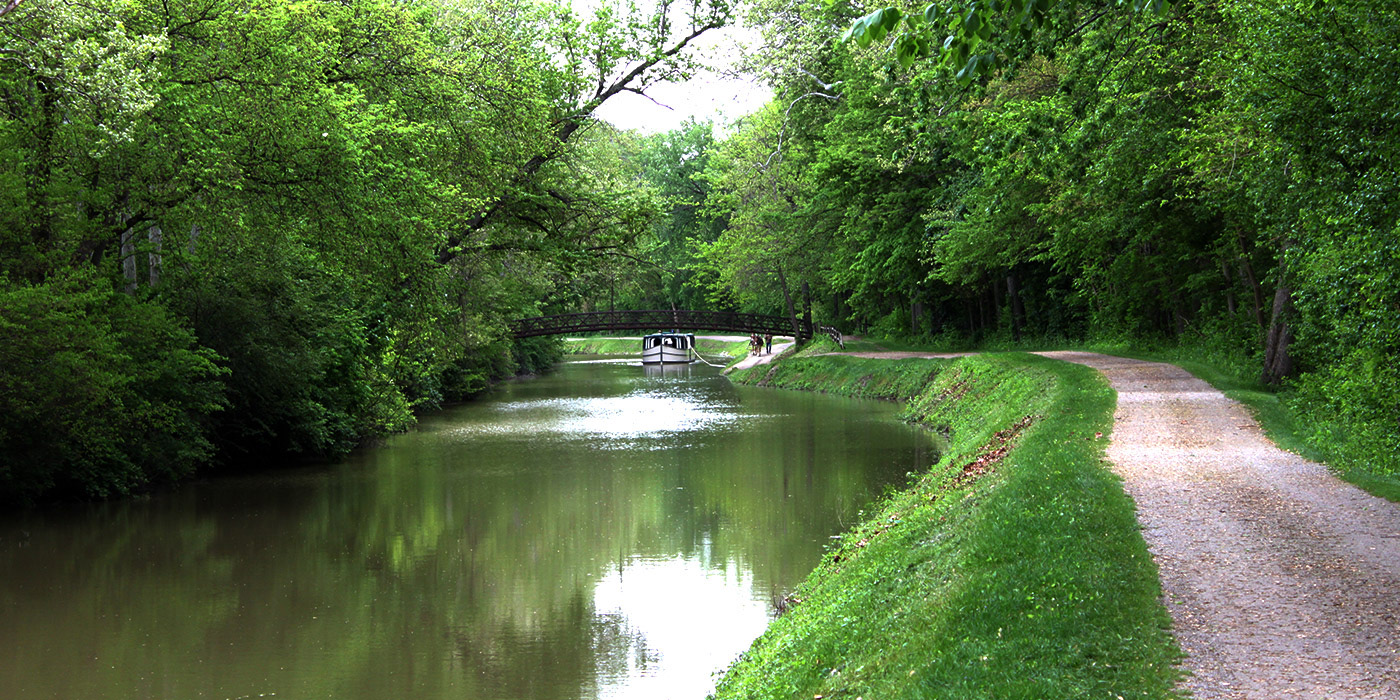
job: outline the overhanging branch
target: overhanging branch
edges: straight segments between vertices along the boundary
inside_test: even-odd
[[[594,97],[576,111],[555,122],[555,145],[548,151],[534,155],[521,166],[505,188],[506,192],[480,213],[468,220],[462,229],[449,235],[435,257],[439,264],[448,264],[462,253],[462,244],[471,235],[495,220],[509,203],[509,191],[529,182],[545,164],[562,154],[563,148],[597,108],[609,99],[624,91],[640,92],[633,84],[654,67],[673,58],[707,32],[722,26],[721,20],[713,19],[696,28],[668,49],[657,53],[640,63],[620,78],[604,88],[601,81]]]

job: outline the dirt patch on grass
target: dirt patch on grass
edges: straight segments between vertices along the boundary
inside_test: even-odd
[[[964,487],[976,481],[996,468],[1013,447],[1015,438],[1027,427],[1035,421],[1036,417],[1027,415],[1009,428],[996,432],[988,443],[984,445],[975,458],[963,466],[957,475],[944,487],[945,491]]]
[[[1040,354],[1093,367],[1106,375],[1119,397],[1108,455],[1136,504],[1147,542],[1160,569],[1166,602],[1191,675],[1184,684],[1198,700],[1308,698],[1400,698],[1400,505],[1376,498],[1337,479],[1323,466],[1274,447],[1245,408],[1178,367],[1087,353],[1057,352]]]

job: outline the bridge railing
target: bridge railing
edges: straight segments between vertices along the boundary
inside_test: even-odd
[[[644,310],[640,311],[614,311],[574,313],[518,319],[511,323],[511,329],[515,337],[520,338],[597,331],[620,330],[660,330],[719,331],[783,335],[793,335],[793,320],[787,317],[729,312],[678,310]],[[797,336],[803,340],[809,339],[814,335],[811,324],[798,319]]]
[[[832,326],[822,325],[819,330],[830,337],[841,349],[845,350],[843,336],[840,330]]]

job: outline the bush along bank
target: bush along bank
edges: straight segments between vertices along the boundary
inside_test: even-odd
[[[795,359],[732,374],[736,382],[906,399],[906,418],[941,433],[948,443],[940,463],[879,503],[860,525],[843,535],[789,600],[790,607],[721,678],[716,698],[1175,698],[1180,653],[1170,632],[1156,569],[1139,532],[1132,503],[1107,467],[1103,454],[1116,397],[1101,376],[1087,368],[1020,353],[953,360],[867,360],[838,356]]]

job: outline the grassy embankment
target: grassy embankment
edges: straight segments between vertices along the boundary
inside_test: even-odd
[[[1157,573],[1139,533],[1132,503],[1103,462],[1115,397],[1100,375],[1086,368],[1018,353],[954,360],[864,360],[847,357],[798,357],[732,374],[734,381],[907,401],[906,417],[944,434],[948,450],[939,463],[873,508],[859,526],[845,534],[795,593],[793,605],[725,675],[717,692],[718,698],[1172,698],[1178,653],[1161,603]]]
[[[564,347],[567,354],[640,354],[641,336],[624,338],[618,337],[598,337],[570,338],[566,340]],[[726,341],[701,336],[696,339],[697,350],[703,355],[713,361],[716,357],[737,358],[748,354],[748,345],[746,340]]]
[[[1346,454],[1326,436],[1326,426],[1309,425],[1290,404],[1292,397],[1288,390],[1266,385],[1260,381],[1258,360],[1230,350],[1228,344],[1213,345],[1209,344],[1174,346],[1145,349],[1121,343],[1066,344],[1063,340],[1044,342],[1032,339],[1014,348],[1022,350],[1075,349],[1177,365],[1248,408],[1271,440],[1281,448],[1326,465],[1342,479],[1376,496],[1400,503],[1400,474],[1386,473],[1376,464]],[[882,339],[875,340],[861,339],[847,345],[847,350],[908,350],[945,352],[975,349],[966,343],[946,343],[924,344]]]

